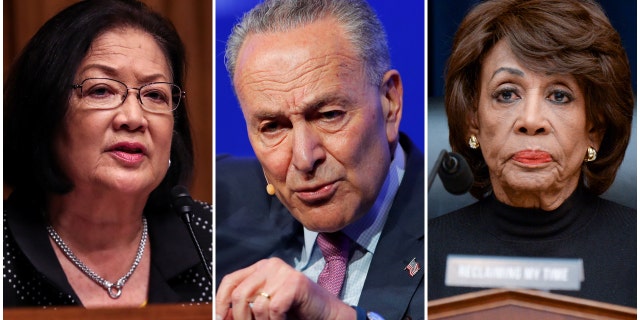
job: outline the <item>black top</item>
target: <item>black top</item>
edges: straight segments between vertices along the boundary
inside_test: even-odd
[[[9,199],[4,202],[3,226],[4,230],[4,280],[3,297],[4,307],[23,306],[39,306],[82,305],[80,300],[70,285],[50,243],[42,209],[31,203],[28,197],[17,192],[13,192]],[[207,277],[186,227],[176,214],[169,210],[147,214],[148,234],[151,245],[151,261],[148,294],[148,303],[186,303],[191,304],[208,303],[212,301],[212,285]],[[212,207],[205,203],[196,202],[191,222],[195,233],[208,261],[212,259]]]
[[[592,195],[582,188],[578,188],[559,208],[549,211],[511,207],[501,203],[491,196],[464,208],[430,220],[428,226],[428,299],[432,300],[479,290],[484,288],[450,287],[444,285],[447,254],[455,254],[567,258],[582,258],[584,268],[584,280],[579,291],[552,291],[561,294],[627,306],[636,307],[636,210],[615,203]]]

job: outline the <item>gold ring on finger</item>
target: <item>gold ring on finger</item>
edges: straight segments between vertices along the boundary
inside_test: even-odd
[[[270,300],[271,296],[267,293],[262,291],[262,292],[259,293],[260,296],[264,297],[269,300]]]

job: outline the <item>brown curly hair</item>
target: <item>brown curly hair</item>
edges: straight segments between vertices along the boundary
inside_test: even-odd
[[[470,122],[478,108],[481,62],[486,55],[497,42],[504,39],[518,59],[532,70],[537,72],[574,75],[586,97],[586,118],[596,129],[605,133],[595,161],[583,164],[582,173],[584,186],[595,194],[600,195],[609,188],[622,161],[630,138],[634,101],[629,63],[618,33],[612,26],[600,6],[596,2],[580,0],[489,0],[474,7],[462,21],[455,36],[445,78],[445,106],[447,114],[452,149],[465,157],[473,171],[474,181],[470,194],[479,199],[485,197],[492,189],[487,166],[480,149],[472,150],[468,145]]]

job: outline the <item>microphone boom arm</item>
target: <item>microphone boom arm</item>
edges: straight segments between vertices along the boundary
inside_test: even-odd
[[[447,154],[448,153],[447,151],[443,149],[438,156],[434,165],[428,176],[428,191],[430,190],[437,174],[438,170],[438,169],[444,158]]]

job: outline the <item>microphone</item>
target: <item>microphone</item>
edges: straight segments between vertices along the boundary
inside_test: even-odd
[[[172,207],[177,214],[181,217],[187,228],[194,245],[198,253],[202,264],[211,282],[213,283],[211,270],[209,269],[209,265],[197,240],[191,225],[191,219],[190,215],[195,204],[186,187],[181,185],[177,185],[171,189],[172,203]]]
[[[439,155],[432,169],[429,174],[428,181],[428,189],[429,191],[435,178],[436,173],[439,175],[445,189],[451,194],[460,195],[469,191],[473,183],[473,174],[465,159],[459,154],[442,150]]]

